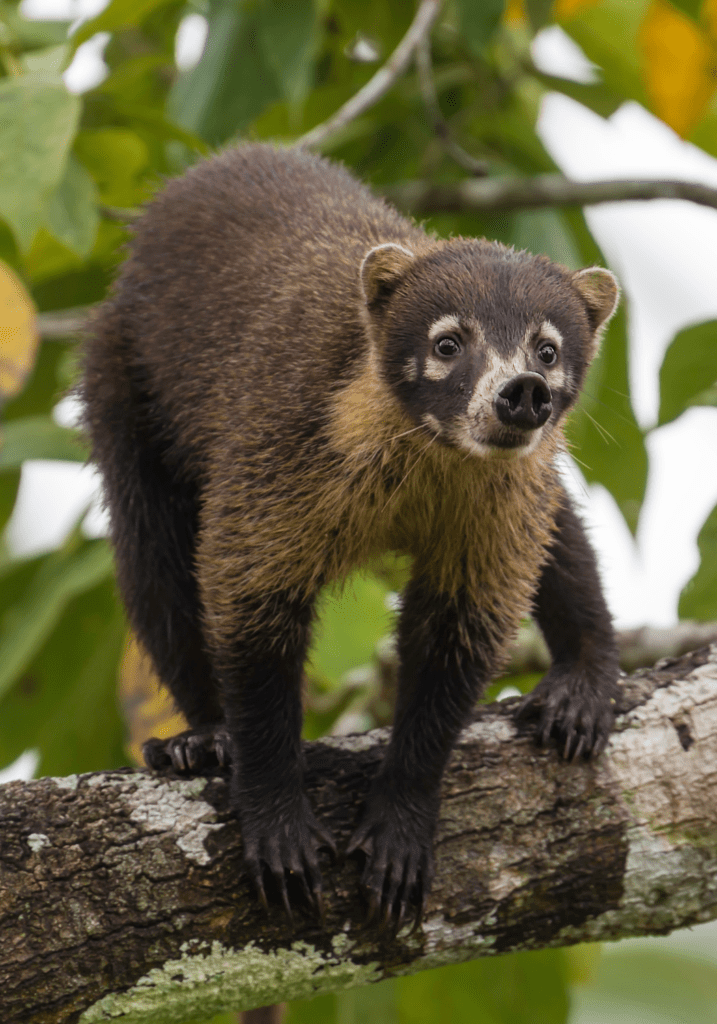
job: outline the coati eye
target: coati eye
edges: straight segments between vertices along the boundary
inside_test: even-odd
[[[541,361],[548,365],[553,365],[557,360],[557,352],[555,348],[552,344],[545,344],[539,349],[537,354]]]
[[[434,348],[437,354],[443,357],[451,357],[457,355],[461,350],[461,346],[459,341],[455,335],[442,335],[436,342]]]

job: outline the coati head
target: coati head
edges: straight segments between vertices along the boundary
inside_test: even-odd
[[[413,420],[438,435],[440,441],[484,457],[513,457],[530,454],[576,401],[588,366],[598,350],[601,331],[616,308],[619,292],[614,275],[598,266],[573,273],[543,257],[515,251],[495,242],[453,239],[417,256],[401,244],[388,243],[371,248],[362,262],[360,274],[371,337],[382,376]]]

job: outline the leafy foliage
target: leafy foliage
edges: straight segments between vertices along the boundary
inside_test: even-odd
[[[21,464],[28,459],[85,460],[85,447],[75,431],[56,425],[52,411],[73,373],[75,341],[44,340],[37,352],[31,314],[91,305],[105,297],[127,236],[125,223],[167,175],[178,173],[209,149],[240,137],[292,141],[330,116],[371,78],[376,66],[360,54],[388,56],[406,31],[414,10],[405,0],[207,0],[208,39],[197,67],[181,73],[174,62],[175,34],[183,16],[197,9],[183,0],[115,0],[67,40],[67,23],[27,21],[14,4],[0,0],[0,304],[3,310],[0,392],[5,399],[0,454],[0,528],[7,524],[16,500]],[[431,42],[438,99],[452,136],[495,175],[526,175],[556,170],[534,129],[544,91],[558,90],[606,117],[626,100],[637,100],[690,141],[717,155],[717,95],[713,71],[717,32],[715,0],[509,0],[453,0],[435,27]],[[115,701],[116,677],[125,646],[125,625],[111,578],[111,561],[106,542],[88,540],[79,525],[58,551],[20,559],[0,540],[0,763],[9,762],[30,745],[40,748],[42,772],[61,773],[122,764],[124,732]],[[467,964],[291,1007],[288,1020],[469,1021],[517,1023],[565,1021],[574,953],[550,951]],[[326,595],[311,655],[307,736],[345,724],[386,721],[392,683],[381,668],[382,637],[391,629],[390,598],[406,578],[406,566],[385,564],[350,582],[343,596]],[[611,324],[570,429],[571,444],[588,480],[607,487],[634,532],[642,504],[648,467],[646,447],[630,403],[625,306]],[[413,70],[375,105],[327,140],[324,149],[378,188],[410,178],[445,184],[465,176],[432,129]],[[428,225],[441,233],[484,234],[547,254],[571,267],[605,262],[580,212],[546,210],[485,215],[467,212],[432,217]],[[670,423],[691,405],[717,405],[717,324],[711,322],[680,331],[663,360],[659,425]],[[594,83],[576,83],[537,71],[528,50],[533,33],[549,24],[561,25],[599,69]],[[699,534],[701,567],[681,598],[680,615],[717,618],[717,509]],[[105,80],[81,96],[70,95],[60,76],[79,45],[100,32],[108,33]],[[138,657],[124,656],[125,706],[137,708]],[[604,984],[620,987],[614,969]]]

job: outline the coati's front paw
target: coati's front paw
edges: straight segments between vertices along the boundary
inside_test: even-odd
[[[147,767],[158,770],[170,768],[179,773],[190,773],[214,766],[226,766],[232,763],[231,743],[228,731],[222,725],[203,729],[185,731],[167,740],[162,740],[154,737],[143,743],[142,752]]]
[[[322,879],[318,858],[318,850],[325,846],[335,857],[336,847],[331,833],[318,822],[305,796],[301,794],[289,807],[277,811],[270,801],[271,814],[264,814],[243,810],[239,812],[246,867],[254,882],[261,903],[268,911],[268,901],[264,882],[267,871],[274,888],[278,893],[288,918],[293,921],[288,886],[297,885],[309,905],[314,908],[323,922],[324,912],[322,893]]]
[[[598,756],[607,744],[615,719],[614,709],[618,688],[612,676],[592,677],[585,671],[554,665],[531,693],[524,698],[518,709],[518,718],[526,720],[537,720],[537,738],[540,745],[546,745],[551,738],[556,742],[563,758],[570,761],[582,755],[585,759]]]
[[[368,801],[360,824],[354,833],[347,848],[347,856],[361,851],[366,857],[360,884],[368,902],[367,925],[377,924],[380,932],[395,936],[406,921],[410,907],[415,907],[413,931],[420,925],[434,874],[434,864],[432,846],[436,815],[435,810],[426,808],[406,810],[375,789]]]

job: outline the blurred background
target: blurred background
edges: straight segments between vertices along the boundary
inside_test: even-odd
[[[128,635],[115,587],[98,482],[76,428],[77,406],[68,393],[77,372],[77,337],[87,310],[107,293],[137,210],[165,180],[219,147],[247,137],[288,144],[329,117],[367,82],[404,36],[416,9],[408,0],[25,0],[0,4],[0,243],[0,392],[3,400],[0,462],[0,781],[132,764],[148,734],[170,735],[182,726]],[[717,0],[450,0],[437,19],[422,74],[413,65],[380,102],[327,138],[320,148],[440,234],[484,235],[549,256],[572,268],[600,263],[616,271],[625,292],[570,428],[563,474],[591,529],[615,622],[621,629],[717,618],[717,210],[677,201],[489,212],[473,207],[445,213],[408,201],[407,181],[452,186],[475,172],[495,177],[563,172],[573,179],[675,178],[717,185]],[[504,956],[288,1006],[287,1021],[464,1022],[717,1022],[717,929],[709,924],[668,937]],[[308,670],[306,737],[361,730],[390,720],[393,615],[407,568],[398,558],[354,578],[342,598],[326,593]],[[529,689],[539,677],[536,664],[517,658],[510,674],[490,687],[489,698]]]

